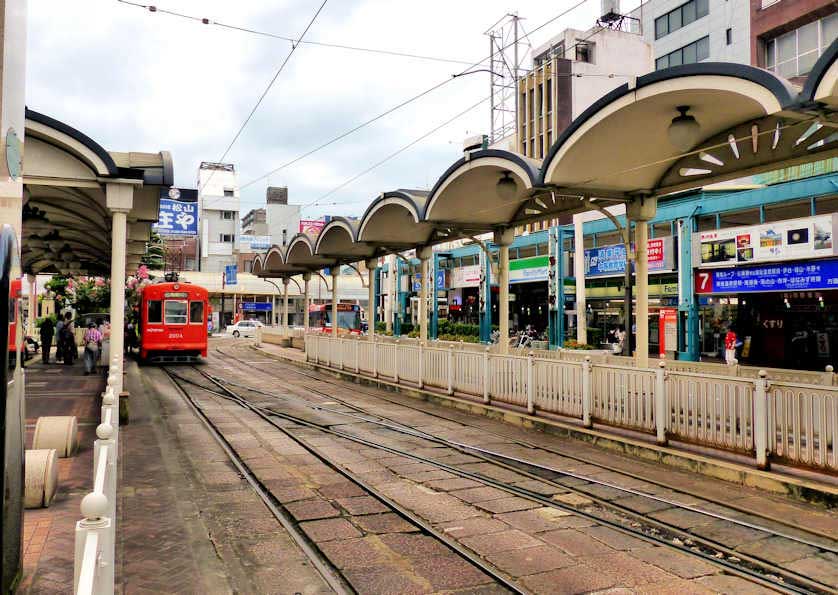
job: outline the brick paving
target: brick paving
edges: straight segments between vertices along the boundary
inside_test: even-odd
[[[567,512],[544,516],[544,508],[464,478],[425,479],[429,465],[363,448],[342,445],[357,466],[359,454],[378,465],[378,471],[367,471],[372,483],[400,504],[412,510],[537,593],[592,591],[662,593],[764,592],[762,588],[722,572],[719,567],[681,552],[660,547]],[[256,368],[270,374],[282,374],[284,391],[317,401],[308,388],[312,387],[380,415],[439,437],[475,444],[609,482],[765,524],[771,521],[748,516],[747,510],[756,510],[796,522],[802,527],[838,535],[838,514],[823,508],[765,492],[724,482],[594,448],[591,444],[527,430],[479,416],[368,387],[357,389],[353,384],[329,379],[329,385],[308,377],[294,377],[292,370]],[[354,431],[378,442],[428,457],[551,496],[560,504],[583,509],[597,505],[583,494],[610,500],[755,555],[836,586],[838,558],[796,544],[792,547],[780,538],[767,538],[765,534],[622,492],[569,477],[557,481],[578,493],[565,493],[471,457],[422,443],[357,424]],[[739,503],[745,512],[735,511],[702,501],[700,495]],[[321,436],[319,443],[340,463],[347,456]],[[652,482],[686,486],[695,496],[676,492]],[[587,463],[566,456],[522,445],[544,446],[591,462]],[[597,462],[639,475],[637,479],[597,466]],[[240,349],[241,357],[258,361],[247,347]]]
[[[32,362],[26,368],[26,448],[31,448],[35,425],[39,416],[76,415],[79,426],[79,449],[75,456],[58,460],[58,484],[56,494],[49,508],[33,509],[24,511],[23,545],[24,551],[22,580],[17,593],[36,594],[67,593],[73,589],[75,524],[81,518],[80,507],[81,499],[92,489],[93,457],[92,448],[95,437],[95,428],[99,421],[99,395],[104,388],[104,378],[97,376],[84,376],[80,361],[74,367],[56,364],[46,365]]]

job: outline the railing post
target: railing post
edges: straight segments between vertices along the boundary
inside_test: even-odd
[[[533,371],[534,363],[534,351],[529,351],[527,359],[527,372],[526,376],[527,388],[527,409],[529,414],[532,415],[535,413],[534,398],[535,387],[534,386],[534,375]]]
[[[448,356],[448,380],[447,395],[454,395],[454,350],[453,345],[449,345]]]
[[[768,464],[767,452],[768,450],[768,442],[767,395],[768,383],[766,379],[767,373],[765,370],[760,370],[758,378],[755,381],[755,386],[753,416],[753,437],[757,467],[761,469],[768,469]]]
[[[399,344],[401,340],[397,339],[394,344],[394,381],[397,385],[399,381]]]
[[[583,426],[588,428],[592,427],[591,414],[591,379],[592,373],[590,356],[586,356],[582,364],[582,418]]]
[[[656,432],[656,440],[659,445],[665,445],[667,441],[666,431],[667,427],[667,400],[665,378],[666,380],[665,361],[661,360],[656,371],[656,379],[654,399],[654,408]]]
[[[372,374],[374,378],[378,378],[377,361],[377,353],[378,349],[377,347],[378,341],[376,337],[372,337]]]
[[[356,374],[360,374],[359,357],[360,336],[356,336],[354,347],[355,353],[355,370]]]
[[[484,403],[489,404],[490,402],[490,394],[489,390],[490,372],[489,368],[490,362],[489,353],[491,348],[487,346],[484,350],[483,355],[483,399]]]
[[[832,365],[827,365],[823,374],[823,385],[828,386],[832,386],[834,382],[834,369]]]
[[[338,359],[339,369],[342,370],[344,369],[344,349],[343,340],[339,338],[335,338],[338,346]]]
[[[418,385],[421,390],[424,385],[424,344],[422,340],[420,340],[418,346],[419,355],[418,370]]]
[[[261,347],[262,339],[262,327],[257,325],[256,329],[255,338],[255,347]]]
[[[74,592],[86,592],[109,595],[114,593],[114,561],[112,557],[113,545],[112,525],[113,519],[106,516],[109,506],[108,500],[103,493],[91,492],[84,497],[81,504],[81,511],[84,518],[76,523],[74,557]],[[94,542],[87,538],[94,535],[98,538]]]

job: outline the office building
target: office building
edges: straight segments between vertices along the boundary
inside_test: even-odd
[[[290,242],[294,235],[300,231],[300,205],[288,205],[288,187],[268,187],[266,194],[266,214],[268,233],[271,237],[272,242],[277,245],[285,246]]]
[[[242,226],[242,235],[265,236],[269,235],[266,210],[264,207],[257,209],[253,209],[243,216],[241,220]]]
[[[240,199],[237,175],[233,164],[201,162],[198,174],[198,196],[200,215],[200,270],[208,272],[222,272],[226,265],[236,264],[236,253],[238,245]]]

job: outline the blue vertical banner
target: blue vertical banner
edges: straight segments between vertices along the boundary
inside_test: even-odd
[[[237,265],[226,265],[224,271],[224,281],[226,286],[233,285],[237,285]]]

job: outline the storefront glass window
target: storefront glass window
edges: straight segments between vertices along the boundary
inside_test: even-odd
[[[765,206],[765,222],[767,223],[810,216],[810,203],[807,198],[806,200],[783,203],[772,205]]]
[[[720,219],[720,228],[734,227],[748,225],[755,225],[760,223],[760,212],[759,207],[755,209],[752,209],[721,214]]]

